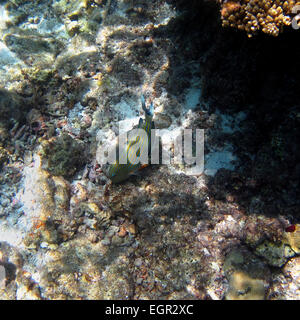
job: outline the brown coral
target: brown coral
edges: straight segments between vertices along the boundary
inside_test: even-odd
[[[283,1],[281,0],[248,0],[234,1],[230,0],[228,1],[220,0],[221,6],[220,12],[223,26],[228,26],[240,29],[245,31],[249,37],[256,33],[260,30],[265,33],[276,36],[281,32],[284,26],[290,26],[292,21],[293,9],[296,5],[300,5],[300,1],[290,0]]]

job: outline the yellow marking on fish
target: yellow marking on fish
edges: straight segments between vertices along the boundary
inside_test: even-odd
[[[132,158],[133,153],[136,152],[136,157],[140,157],[142,155],[145,148],[146,141],[148,142],[147,145],[148,147],[151,142],[151,134],[153,111],[153,104],[151,103],[148,110],[145,105],[145,100],[142,95],[142,107],[145,112],[145,121],[140,120],[138,128],[145,130],[147,136],[140,137],[140,134],[135,138],[131,139],[127,144],[126,151],[127,160],[127,164],[119,164],[119,159],[113,164],[109,165],[107,171],[103,172],[114,182],[120,182],[128,178],[132,173],[149,165],[150,164],[143,164],[139,161],[137,164],[133,164],[128,160]],[[136,146],[137,142],[140,145]]]

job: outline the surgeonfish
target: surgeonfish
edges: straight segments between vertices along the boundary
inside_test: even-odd
[[[132,155],[135,151],[138,158],[144,150],[147,151],[147,157],[149,158],[150,153],[151,149],[151,129],[154,129],[153,115],[154,111],[154,107],[152,101],[148,109],[146,106],[145,99],[143,95],[141,96],[142,108],[145,113],[145,119],[140,118],[138,126],[134,128],[127,132],[127,136],[131,138],[127,140],[126,148],[127,162],[126,164],[119,163],[119,144],[117,144],[116,161],[111,164],[106,164],[101,167],[104,173],[113,183],[117,183],[121,182],[125,180],[130,176],[134,174],[139,170],[147,166],[147,164],[144,164],[139,161],[139,162],[135,164],[130,161]],[[145,134],[147,135],[148,139],[145,139],[144,134],[141,137],[139,133],[135,133],[134,129],[143,129]]]

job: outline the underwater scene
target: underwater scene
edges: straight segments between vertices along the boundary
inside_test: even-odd
[[[300,300],[300,31],[300,0],[0,0],[0,300]]]

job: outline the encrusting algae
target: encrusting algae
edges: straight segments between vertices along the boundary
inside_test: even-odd
[[[292,23],[292,19],[295,14],[295,9],[297,5],[300,5],[300,1],[290,0],[283,1],[279,0],[252,0],[228,1],[220,0],[221,4],[221,13],[222,25],[225,27],[230,26],[246,32],[250,38],[260,30],[265,33],[273,36],[277,36],[283,30],[284,26],[290,26]]]

